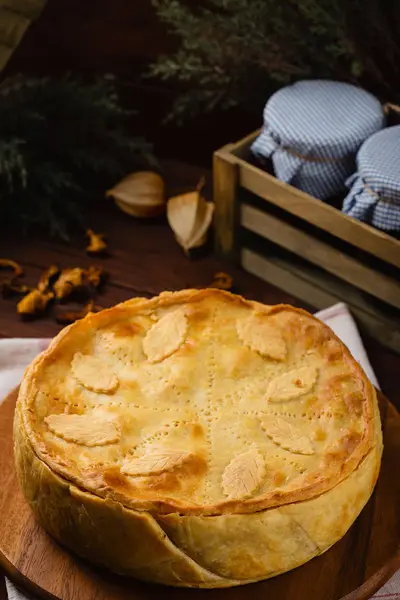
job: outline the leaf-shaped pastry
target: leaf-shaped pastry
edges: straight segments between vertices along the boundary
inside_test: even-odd
[[[50,431],[64,440],[89,447],[101,446],[118,442],[120,439],[120,432],[115,420],[102,418],[93,415],[61,414],[46,416],[45,421]]]
[[[263,457],[257,449],[252,449],[235,457],[225,469],[222,478],[222,486],[224,492],[228,497],[238,499],[248,497],[259,487],[265,476],[265,465]]]
[[[318,375],[318,370],[312,366],[305,366],[285,373],[272,380],[268,386],[266,395],[269,402],[285,402],[299,397],[311,391],[316,382]]]
[[[181,450],[175,450],[161,449],[156,451],[150,452],[138,458],[132,457],[125,459],[125,460],[121,468],[121,473],[133,476],[137,476],[156,475],[179,467],[192,458],[193,454],[189,452]]]
[[[274,415],[270,415],[262,421],[262,426],[268,437],[270,437],[274,443],[280,446],[284,449],[296,454],[310,455],[314,454],[314,447],[309,437],[301,432],[297,427],[280,417]]]
[[[88,355],[84,355],[78,352],[74,356],[71,365],[71,369],[74,376],[83,387],[95,392],[111,394],[116,390],[119,384],[118,378],[108,365],[95,356]]]
[[[264,317],[256,315],[243,319],[237,320],[237,332],[238,336],[242,342],[253,350],[258,352],[262,355],[277,360],[281,361],[285,360],[287,353],[286,344],[279,329],[275,327],[268,321],[268,317]]]
[[[184,311],[180,308],[175,311],[168,313],[159,320],[147,333],[143,341],[143,349],[145,354],[151,363],[160,361],[174,353],[182,344],[185,340],[188,324]]]

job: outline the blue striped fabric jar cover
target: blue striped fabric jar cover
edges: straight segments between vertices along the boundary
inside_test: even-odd
[[[344,201],[343,211],[349,215],[383,230],[390,232],[400,231],[400,125],[389,127],[372,135],[361,147],[357,155],[357,171],[346,182],[350,190]]]
[[[251,150],[258,159],[271,159],[276,177],[322,200],[345,191],[345,180],[355,171],[355,159],[357,151],[367,138],[385,126],[385,115],[381,104],[374,96],[362,89],[349,84],[325,80],[299,81],[283,88],[271,96],[264,109],[264,125],[261,133],[252,145]]]

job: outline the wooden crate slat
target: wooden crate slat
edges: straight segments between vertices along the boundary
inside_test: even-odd
[[[220,160],[235,161],[239,168],[239,182],[241,186],[260,197],[336,236],[400,268],[400,241],[366,224],[352,218],[333,207],[277,179],[273,176],[250,164],[244,160],[222,149],[219,154]]]
[[[271,258],[266,258],[244,246],[241,250],[241,262],[243,269],[289,293],[293,294],[301,300],[311,304],[320,310],[344,299],[341,293],[337,296],[330,291],[316,285],[303,277],[303,272],[296,272],[291,269],[289,263]],[[368,333],[377,339],[384,345],[400,353],[400,331],[390,318],[366,311],[350,302],[348,302],[352,312]]]
[[[400,268],[400,240],[346,215],[336,208],[284,183],[249,162],[250,146],[260,132],[256,131],[237,143],[227,145],[215,153],[214,166],[214,199],[216,206],[215,232],[217,249],[222,255],[240,263],[246,270],[288,292],[297,296],[312,306],[323,308],[339,301],[347,302],[360,323],[369,333],[394,350],[400,353],[400,281],[393,268]],[[251,199],[245,200],[245,189],[261,200],[255,207]],[[387,274],[384,265],[377,267],[379,260],[387,263]],[[352,246],[347,253],[342,240]],[[319,229],[313,233],[307,223]],[[322,231],[331,234],[321,240]],[[296,223],[288,215],[293,215],[299,219]],[[368,254],[361,258],[362,251]]]
[[[246,228],[263,237],[268,239],[317,265],[331,273],[400,309],[400,283],[365,266],[358,261],[340,252],[329,245],[269,214],[246,204],[241,204],[241,224]]]
[[[388,306],[388,310],[392,311],[389,316],[384,308],[379,307],[374,299],[369,298],[366,294],[353,286],[310,264],[306,264],[301,259],[301,264],[297,261],[293,261],[289,258],[279,253],[279,247],[275,252],[268,255],[252,246],[252,242],[250,241],[243,244],[264,257],[288,271],[292,272],[298,277],[310,283],[316,288],[321,289],[344,302],[363,311],[363,312],[372,316],[377,316],[381,319],[388,319],[391,324],[391,327],[400,330],[400,312]],[[385,303],[381,303],[383,307]]]
[[[255,275],[285,291],[291,290],[291,293],[301,300],[309,303],[319,309],[326,308],[340,301],[340,299],[331,293],[317,288],[308,282],[303,280],[296,275],[290,272],[285,270],[280,266],[274,263],[271,259],[267,259],[249,248],[243,247],[241,251],[241,265],[247,271]]]
[[[255,140],[261,132],[261,129],[260,129],[253,132],[244,138],[237,142],[230,145],[229,151],[235,156],[244,159],[249,155],[249,147]]]
[[[229,155],[227,151],[230,147],[230,145],[224,148],[225,152],[218,152],[214,153],[213,162],[213,187],[214,197],[218,197],[218,202],[215,203],[215,210],[214,219],[215,229],[217,233],[215,241],[216,249],[217,253],[230,257],[234,262],[236,258],[235,253],[237,251],[236,238],[238,226],[238,204],[237,200],[238,186],[238,168],[233,158],[229,159]]]

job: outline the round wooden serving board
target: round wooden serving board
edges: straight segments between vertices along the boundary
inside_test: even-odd
[[[374,495],[344,538],[323,555],[288,573],[256,584],[221,590],[205,590],[161,587],[114,575],[93,567],[69,553],[54,541],[35,520],[19,489],[13,465],[12,424],[17,392],[15,390],[0,407],[0,565],[14,582],[22,588],[44,598],[67,600],[150,600],[161,597],[177,600],[221,600],[248,600],[365,600],[371,597],[400,566],[400,479],[398,475],[398,466],[400,459],[400,416],[395,409],[383,396],[379,396],[384,435],[384,450],[382,468]]]

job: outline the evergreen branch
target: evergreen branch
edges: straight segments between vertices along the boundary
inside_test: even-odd
[[[125,134],[127,120],[133,114],[121,106],[115,80],[111,77],[104,77],[88,84],[69,75],[53,81],[48,78],[32,79],[19,76],[3,80],[0,84],[0,213],[2,221],[26,229],[33,225],[39,225],[58,235],[65,236],[70,225],[78,223],[82,216],[83,203],[89,195],[84,190],[106,189],[135,165],[141,165],[151,159],[151,147],[143,139],[130,137]]]
[[[171,33],[179,38],[180,44],[175,53],[160,57],[150,68],[150,74],[164,80],[175,79],[190,85],[190,89],[176,102],[172,115],[180,119],[186,115],[246,101],[253,110],[260,111],[268,95],[281,85],[305,77],[338,79],[362,84],[362,77],[378,86],[388,86],[384,74],[390,71],[393,77],[393,90],[399,89],[400,53],[397,41],[398,33],[394,27],[395,20],[390,0],[356,0],[350,3],[345,0],[287,0],[281,3],[274,0],[212,0],[192,9],[181,0],[152,0],[157,15]],[[374,39],[379,39],[381,52],[380,65],[384,61],[388,68],[379,70],[376,55],[368,50]],[[400,18],[396,21],[400,28]]]

